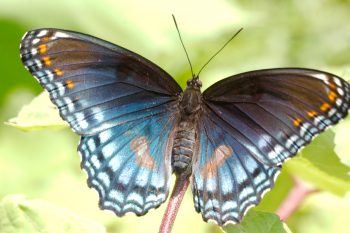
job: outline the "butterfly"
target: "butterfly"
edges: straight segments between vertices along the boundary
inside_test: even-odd
[[[188,82],[184,91],[169,74],[147,59],[126,49],[95,37],[76,32],[56,29],[38,29],[26,33],[21,41],[20,53],[23,64],[50,95],[51,100],[58,108],[60,115],[81,138],[78,149],[82,159],[81,166],[88,173],[88,185],[98,191],[100,208],[112,210],[119,217],[130,211],[138,215],[144,215],[152,208],[157,208],[166,200],[169,192],[171,174],[189,177],[196,211],[201,213],[205,221],[211,220],[220,225],[240,222],[248,209],[258,204],[266,192],[271,189],[281,169],[282,163],[295,155],[317,135],[346,116],[350,105],[350,84],[334,74],[316,70],[299,68],[283,68],[252,71],[231,76],[221,80],[201,92],[201,82],[195,74]]]

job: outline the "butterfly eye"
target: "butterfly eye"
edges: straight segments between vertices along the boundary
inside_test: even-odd
[[[191,80],[187,80],[187,86],[190,86],[191,84]]]
[[[197,83],[198,87],[202,87],[202,83],[198,78]]]

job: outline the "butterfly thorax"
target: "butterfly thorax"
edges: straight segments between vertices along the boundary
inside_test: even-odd
[[[172,163],[173,169],[176,175],[187,176],[191,175],[192,171],[192,159],[194,154],[195,148],[194,148],[197,137],[197,125],[200,112],[201,108],[201,94],[200,90],[201,84],[200,80],[197,78],[193,78],[187,82],[187,86],[180,99],[179,103],[180,115],[180,119],[175,136],[174,141],[172,153]]]

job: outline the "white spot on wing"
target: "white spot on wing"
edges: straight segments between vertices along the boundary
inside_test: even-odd
[[[335,101],[335,103],[337,106],[338,107],[342,105],[343,101],[339,98],[338,97]]]
[[[40,40],[41,39],[36,38],[32,40],[32,43],[33,45],[38,43]]]
[[[99,172],[97,177],[98,177],[101,182],[107,187],[110,185],[110,180],[108,175],[106,174],[108,173],[103,172]]]
[[[113,199],[120,203],[124,201],[124,195],[116,190],[112,190],[110,191],[108,196]]]
[[[90,151],[92,151],[96,150],[96,146],[95,142],[93,138],[90,138],[87,142],[87,146],[88,146]]]
[[[209,192],[215,192],[216,190],[217,182],[216,184],[216,179],[208,179],[206,183],[206,187]]]
[[[337,90],[339,94],[339,95],[343,96],[344,94],[344,93],[343,89],[339,88],[337,88]]]
[[[90,159],[92,166],[96,169],[98,169],[101,165],[101,164],[96,155],[92,155]]]
[[[342,85],[341,81],[337,78],[334,77],[334,81],[336,84],[336,85],[341,87]]]
[[[318,79],[322,80],[327,83],[329,83],[328,78],[328,76],[322,73],[317,73],[312,76]]]
[[[232,210],[237,208],[237,203],[234,201],[225,201],[223,205],[222,206],[222,210],[223,212]]]
[[[42,64],[40,60],[36,59],[34,59],[34,62],[36,66],[40,69],[42,68]]]
[[[36,55],[38,50],[36,48],[32,48],[30,52],[32,56],[33,54],[33,56]]]
[[[286,143],[286,148],[291,148],[291,147],[296,141],[299,137],[296,135],[291,135],[293,136],[289,137]]]
[[[117,171],[119,169],[122,162],[121,158],[117,156],[114,156],[110,161],[109,166],[110,164],[110,166],[113,171]],[[109,152],[110,157],[112,155],[114,154]],[[105,157],[108,157],[107,154],[104,154]]]
[[[109,130],[105,130],[107,131],[104,131],[99,134],[99,138],[101,142],[102,143],[103,143],[109,140],[112,135],[111,131]]]
[[[37,35],[37,37],[41,37],[45,36],[48,32],[48,30],[41,30]]]
[[[83,120],[79,122],[79,124],[82,129],[86,129],[88,126],[89,125],[87,121],[85,120]]]
[[[56,38],[67,38],[72,37],[68,34],[63,32],[57,31],[59,32],[55,32],[53,37]]]
[[[141,205],[145,204],[143,203],[143,199],[141,195],[135,192],[133,192],[131,193],[127,196],[127,200],[125,201],[129,201],[133,202],[134,201]]]
[[[108,143],[108,144],[102,147],[102,151],[103,155],[107,158],[113,155],[114,153],[115,147],[113,143]]]
[[[300,134],[303,138],[305,134],[310,127],[311,125],[311,124],[307,122],[303,124],[302,124],[300,128]]]
[[[331,116],[336,113],[337,110],[334,108],[333,108],[329,110],[328,115],[329,116]]]

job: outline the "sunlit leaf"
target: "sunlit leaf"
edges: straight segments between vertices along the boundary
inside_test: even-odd
[[[91,220],[81,217],[67,209],[63,209],[43,200],[29,200],[20,195],[5,196],[0,203],[0,226],[1,232],[12,233],[50,232],[51,233],[104,233],[106,232],[103,225],[96,223]]]
[[[62,120],[60,116],[56,107],[52,104],[50,100],[47,92],[42,92],[40,95],[33,99],[31,103],[23,107],[16,117],[8,120],[7,124],[19,128],[23,130],[34,130],[46,128],[48,127],[53,128],[59,128],[68,126],[68,124]]]
[[[343,164],[337,155],[334,151],[334,134],[332,131],[328,131],[317,137],[314,142],[301,151],[301,153],[296,157],[287,162],[285,165],[288,171],[311,183],[322,190],[326,190],[338,195],[343,195],[350,190],[350,180],[349,176],[350,168]]]
[[[255,211],[251,210],[248,213],[240,224],[230,225],[224,228],[225,231],[229,233],[287,233],[291,232],[286,224],[281,221],[278,216],[272,213],[263,212],[259,211]]]

